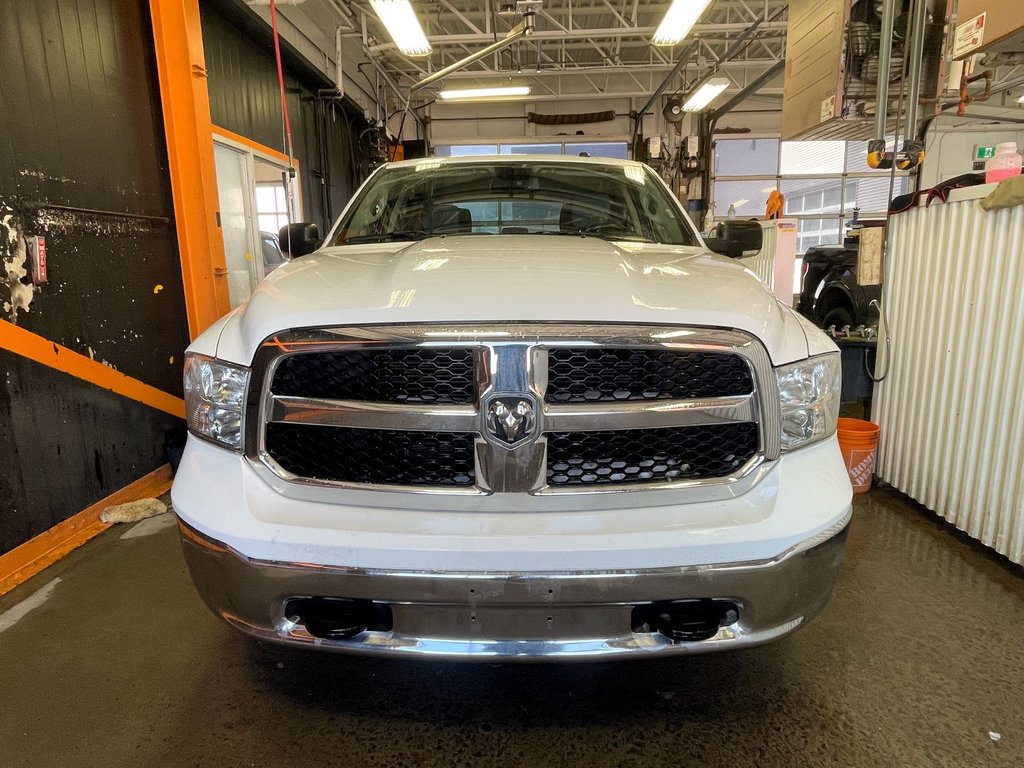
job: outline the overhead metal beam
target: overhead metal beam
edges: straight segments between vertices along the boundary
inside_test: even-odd
[[[661,65],[637,64],[607,65],[597,65],[589,66],[585,64],[567,65],[549,61],[549,66],[538,72],[524,72],[524,77],[537,78],[552,76],[593,75],[609,75],[642,72],[664,72],[674,68],[676,64]],[[718,66],[718,70],[733,70],[754,69],[761,71],[778,63],[779,59],[752,59],[723,62]],[[511,72],[507,70],[479,70],[471,69],[448,74],[449,79],[484,79],[496,77],[507,78]]]
[[[642,27],[581,28],[558,30],[536,30],[531,33],[532,39],[549,41],[556,40],[597,38],[650,37],[654,33],[656,26]],[[433,47],[466,44],[477,44],[493,42],[493,37],[483,33],[469,33],[465,34],[439,35],[427,37]],[[745,23],[709,23],[695,26],[691,34],[695,36],[746,31],[750,25]],[[773,31],[784,32],[787,27],[786,22],[765,22],[761,27],[761,31]],[[392,41],[369,46],[371,52],[389,51],[397,48]]]
[[[522,21],[504,38],[424,78],[409,88],[410,95],[458,70],[463,68],[492,54],[509,47],[532,33],[534,26],[534,17],[532,13],[525,15]]]
[[[748,85],[739,91],[717,109],[710,113],[712,124],[730,111],[735,105],[756,92],[766,83],[771,80],[784,70],[785,66],[785,60],[776,63]]]

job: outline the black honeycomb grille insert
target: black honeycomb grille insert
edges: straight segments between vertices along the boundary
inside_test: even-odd
[[[398,403],[471,403],[474,399],[474,354],[471,348],[434,349],[424,348],[386,348],[382,349],[341,349],[292,355],[283,359],[276,370],[272,384],[272,392],[276,395],[310,398],[341,399]]]
[[[548,433],[547,478],[549,485],[558,486],[667,482],[694,479],[710,479],[729,475],[741,467],[756,454],[759,446],[758,425],[750,422],[743,423],[613,431]]]
[[[744,395],[753,392],[754,383],[750,368],[743,357],[732,353],[703,351],[615,348],[553,348],[549,350],[549,376],[546,400],[553,403],[570,403],[700,398]]]
[[[426,432],[341,428],[324,426],[269,423],[266,428],[266,450],[281,467],[298,476],[320,480],[355,483],[418,486],[472,486],[474,482],[474,435],[467,433]]]

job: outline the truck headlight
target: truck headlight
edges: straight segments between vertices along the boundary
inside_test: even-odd
[[[828,353],[775,369],[777,377],[781,406],[781,444],[783,450],[791,450],[829,437],[836,431],[840,400],[842,372],[839,353]]]
[[[191,432],[198,436],[236,450],[241,450],[243,415],[246,391],[250,373],[248,368],[226,363],[201,354],[186,353],[184,365],[184,389],[187,423]]]

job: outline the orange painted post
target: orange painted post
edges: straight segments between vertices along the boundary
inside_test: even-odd
[[[219,209],[210,112],[198,0],[150,0],[172,190],[190,334],[194,338],[230,309],[224,248],[216,217]]]

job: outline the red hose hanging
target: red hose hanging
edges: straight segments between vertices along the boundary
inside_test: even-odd
[[[289,160],[288,172],[290,177],[295,176],[291,127],[287,101],[277,22],[276,0],[270,0],[270,12],[274,49],[279,85],[284,128],[285,150]]]

